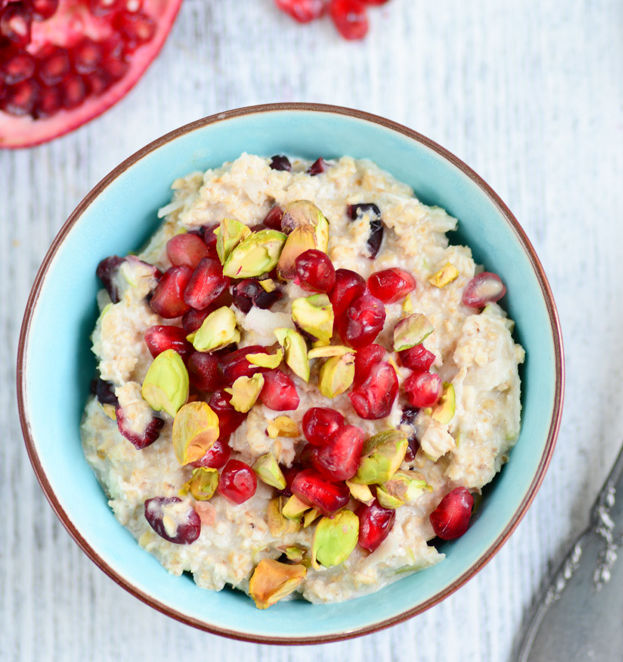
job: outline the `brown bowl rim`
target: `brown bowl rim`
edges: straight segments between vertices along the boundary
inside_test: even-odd
[[[372,633],[405,621],[437,604],[456,591],[486,565],[506,541],[522,519],[533,500],[544,478],[554,450],[562,416],[565,371],[562,333],[554,298],[543,267],[527,235],[508,207],[497,194],[478,174],[452,153],[427,137],[397,122],[363,111],[335,105],[290,102],[249,106],[217,113],[187,124],[165,134],[134,153],[111,171],[92,188],[80,202],[58,232],[44,258],[35,278],[26,306],[19,338],[16,376],[19,419],[28,455],[36,476],[47,499],[64,526],[83,551],[97,566],[120,586],[149,606],[181,622],[201,630],[233,639],[255,643],[287,645],[336,642]],[[458,168],[485,193],[514,231],[530,262],[539,282],[548,312],[554,343],[556,375],[553,409],[545,448],[533,480],[521,503],[498,538],[491,544],[478,560],[451,584],[427,600],[389,619],[341,633],[306,637],[277,637],[246,634],[212,625],[175,610],[136,587],[126,578],[112,569],[84,539],[61,506],[54,493],[37,454],[26,414],[26,398],[24,374],[26,354],[25,350],[33,315],[47,271],[64,239],[94,199],[115,179],[146,155],[180,136],[208,125],[247,115],[281,111],[305,111],[342,115],[376,124],[399,133],[429,148]]]

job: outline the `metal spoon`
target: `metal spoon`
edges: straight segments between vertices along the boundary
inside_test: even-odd
[[[623,560],[617,561],[617,554],[623,554],[623,491],[623,446],[613,467],[592,508],[590,525],[577,540],[539,599],[519,647],[517,662],[623,662]]]

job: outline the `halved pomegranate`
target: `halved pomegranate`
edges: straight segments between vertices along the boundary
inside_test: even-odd
[[[126,95],[139,79],[161,49],[177,14],[182,0],[18,0],[8,3],[3,0],[0,4],[0,86],[7,85],[6,94],[0,102],[0,148],[16,148],[33,146],[62,135],[98,116]],[[28,54],[35,60],[34,69]]]

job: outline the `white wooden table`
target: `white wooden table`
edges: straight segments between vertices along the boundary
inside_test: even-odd
[[[132,93],[106,115],[66,137],[29,151],[0,152],[0,635],[0,659],[13,662],[31,660],[244,660],[248,662],[299,662],[326,659],[373,662],[416,660],[423,662],[511,661],[512,650],[541,582],[586,521],[588,509],[623,437],[623,259],[623,3],[619,0],[444,0],[395,0],[371,13],[372,29],[367,41],[357,44],[340,41],[328,20],[302,28],[274,9],[271,0],[186,0],[163,53]],[[113,166],[150,140],[183,123],[228,108],[270,101],[317,101],[358,107],[403,122],[446,146],[478,171],[504,198],[524,226],[543,261],[557,299],[565,335],[567,358],[567,401],[557,451],[538,497],[512,538],[478,576],[443,603],[411,621],[375,635],[321,647],[273,647],[234,642],[191,629],[153,611],[115,585],[88,560],[58,522],[42,495],[26,457],[16,414],[13,364],[22,312],[34,274],[54,234],[80,198]]]

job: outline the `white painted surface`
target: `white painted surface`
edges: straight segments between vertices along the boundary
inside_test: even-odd
[[[273,9],[272,0],[186,0],[164,52],[132,93],[106,115],[66,137],[33,150],[0,153],[0,505],[0,660],[43,660],[244,660],[248,662],[309,662],[324,659],[375,662],[414,660],[421,662],[494,662],[510,660],[513,645],[541,582],[586,521],[588,509],[623,439],[622,381],[623,377],[623,5],[620,0],[486,0],[430,2],[423,0],[395,0],[371,13],[372,31],[363,44],[340,41],[328,21],[301,28]],[[342,104],[381,114],[406,124],[436,140],[470,164],[500,193],[524,226],[543,261],[559,305],[567,351],[567,399],[558,448],[540,494],[512,538],[481,573],[447,601],[411,621],[375,635],[323,647],[281,648],[234,642],[193,630],[154,612],[115,585],[89,561],[68,536],[45,501],[27,459],[17,421],[14,387],[14,358],[22,312],[34,274],[54,234],[81,197],[112,167],[146,142],[183,123],[228,108],[264,102],[297,100]]]

